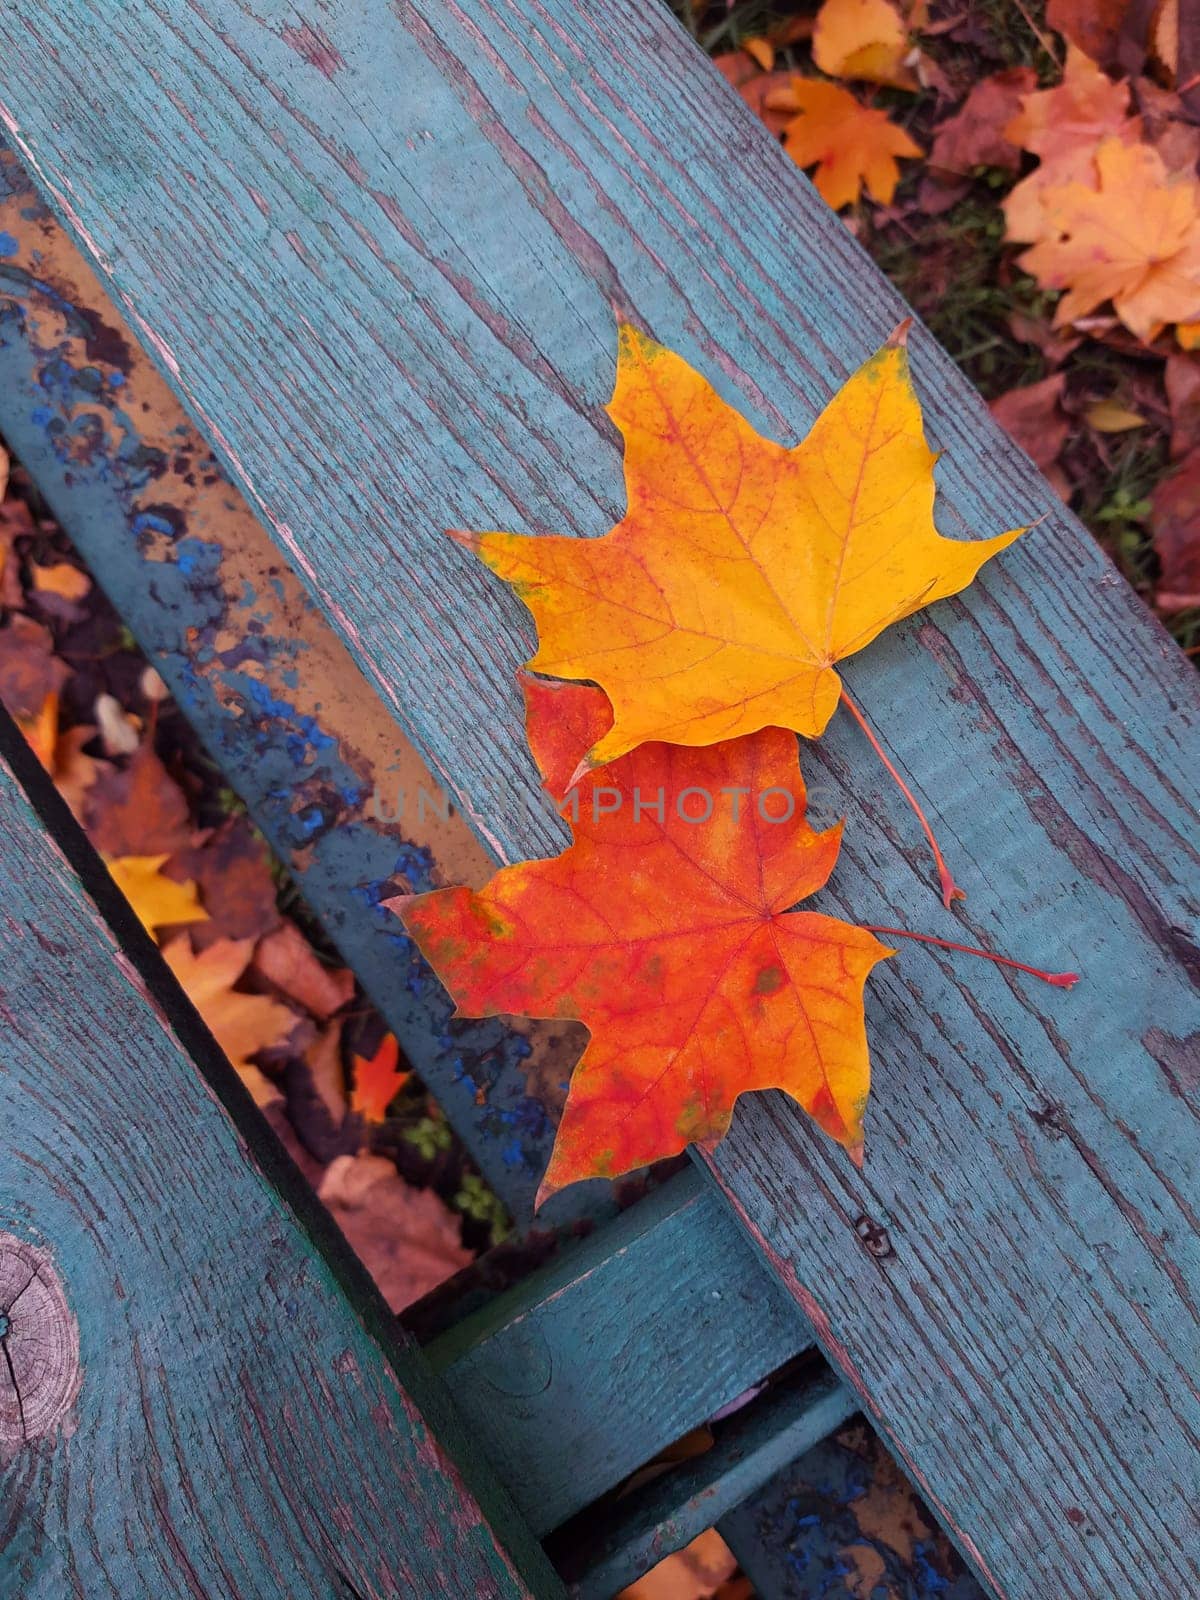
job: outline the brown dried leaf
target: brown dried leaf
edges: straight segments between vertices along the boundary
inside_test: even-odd
[[[1045,13],[1047,25],[1064,36],[1094,60],[1106,64],[1114,60],[1117,41],[1129,0],[1048,0]]]
[[[1014,441],[1022,447],[1044,473],[1055,463],[1070,431],[1070,424],[1061,406],[1066,374],[1058,373],[1037,383],[1015,389],[999,397],[990,404],[992,414]]]
[[[938,126],[929,158],[930,167],[939,169],[939,174],[964,176],[981,166],[1017,171],[1021,160],[1019,147],[1005,136],[1004,130],[1017,116],[1021,108],[1021,97],[1036,89],[1036,74],[1029,67],[1016,67],[999,72],[976,83],[959,111]]]
[[[54,653],[52,636],[45,626],[22,614],[15,614],[0,631],[0,699],[17,721],[37,718],[50,695],[57,696],[70,675],[70,668]]]
[[[1200,445],[1200,361],[1193,355],[1179,354],[1168,357],[1165,366],[1165,384],[1172,424],[1170,455],[1173,460],[1181,459]]]
[[[1152,494],[1150,524],[1153,543],[1161,561],[1162,571],[1156,597],[1158,606],[1165,612],[1175,612],[1200,606],[1200,448],[1189,454],[1178,468],[1159,483]]]
[[[191,839],[190,815],[186,797],[168,773],[149,742],[145,742],[122,769],[109,769],[94,782],[85,807],[86,824],[93,843],[103,854],[111,856],[156,854],[173,855],[189,846]]]
[[[277,906],[277,892],[265,843],[245,817],[232,817],[201,842],[176,853],[169,867],[172,875],[194,879],[199,886],[210,923],[193,931],[193,944],[200,951],[221,938],[258,940],[280,926],[281,919]]]
[[[470,1263],[474,1256],[462,1246],[459,1221],[432,1190],[416,1190],[405,1184],[389,1159],[365,1152],[355,1156],[338,1156],[329,1166],[318,1192],[363,1264],[367,1267],[391,1309],[398,1313]]]
[[[354,975],[346,968],[329,968],[322,963],[295,923],[286,920],[259,943],[254,959],[254,968],[259,976],[323,1021],[351,999],[354,993]]]

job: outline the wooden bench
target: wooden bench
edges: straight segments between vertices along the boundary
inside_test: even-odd
[[[0,1548],[21,1595],[556,1594],[561,1580],[598,1597],[716,1518],[764,1596],[804,1593],[775,1531],[805,1450],[859,1406],[874,1419],[991,1593],[1132,1599],[1200,1590],[1197,1173],[1196,692],[1191,670],[937,349],[916,336],[914,365],[939,446],[946,530],[979,533],[1045,512],[1045,523],[970,593],[892,633],[850,668],[964,866],[972,934],[1086,973],[1071,999],[915,955],[877,983],[870,1162],[859,1175],[773,1094],[743,1104],[718,1154],[625,1210],[603,1184],[558,1196],[549,1225],[594,1231],[517,1288],[414,1351],[306,1199],[10,728],[3,810],[6,1046],[0,1076],[11,1149],[0,1160],[6,1295],[37,1267],[42,1431],[32,1438],[23,1400],[0,1403],[11,1515]],[[395,884],[477,880],[494,860],[547,852],[561,836],[536,793],[510,674],[528,652],[528,618],[442,536],[449,525],[601,533],[620,511],[619,450],[602,412],[612,373],[612,301],[684,353],[768,431],[789,439],[904,312],[895,295],[663,10],[631,0],[357,4],[88,8],[14,0],[1,27],[0,110],[13,146],[268,531],[232,499],[181,421],[146,439],[138,418],[171,416],[160,378],[121,333],[10,165],[0,166],[1,231],[43,255],[0,259],[0,431],[11,441],[523,1228],[553,1130],[543,1093],[570,1070],[570,1042],[551,1029],[460,1023],[378,904]],[[862,920],[927,925],[929,888],[890,796],[863,793],[853,731],[836,725],[806,767],[843,799],[852,821],[833,904]],[[783,1366],[786,1376],[724,1429],[706,1457],[582,1526],[569,1521],[643,1460]],[[395,789],[451,792],[459,811],[391,816]],[[815,1339],[838,1375],[805,1356]]]

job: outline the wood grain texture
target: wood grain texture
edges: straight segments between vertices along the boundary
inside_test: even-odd
[[[765,431],[788,442],[905,312],[845,230],[659,7],[632,0],[325,0],[301,18],[289,0],[42,4],[13,0],[1,24],[3,120],[180,392],[375,682],[499,857],[536,853],[561,839],[530,772],[511,673],[531,642],[524,611],[441,533],[448,526],[600,534],[622,510],[619,451],[602,411],[614,373],[613,303],[702,370]],[[1196,689],[1189,667],[940,351],[917,329],[913,365],[940,463],[942,532],[975,536],[1044,516],[1036,532],[989,567],[970,593],[888,633],[845,672],[927,806],[970,901],[955,919],[936,909],[919,840],[851,728],[837,725],[805,762],[821,808],[848,812],[847,844],[825,906],[862,920],[972,936],[1086,976],[1072,996],[912,949],[871,985],[876,1082],[861,1176],[775,1096],[744,1105],[715,1161],[722,1185],[995,1593],[1142,1600],[1200,1590],[1198,1107]],[[863,1249],[864,1226],[888,1248]]]
[[[26,1600],[169,1600],[392,1599],[403,1594],[498,1600],[531,1594],[433,1427],[460,1445],[446,1400],[289,1164],[275,1152],[256,1111],[82,838],[5,712],[0,712],[0,1122],[6,1131],[0,1178],[0,1593]],[[544,1559],[483,1467],[469,1470],[494,1525],[503,1526],[538,1594],[561,1593]],[[66,859],[13,779],[14,768],[61,832]],[[113,916],[107,927],[79,877]]]
[[[429,1347],[427,1355],[531,1528],[542,1536],[811,1345],[811,1334],[791,1300],[698,1173],[689,1170],[675,1179]]]

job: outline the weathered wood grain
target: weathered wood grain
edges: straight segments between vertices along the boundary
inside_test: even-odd
[[[0,712],[0,1123],[7,1131],[0,1157],[0,1593],[22,1600],[158,1600],[330,1600],[331,1595],[390,1600],[402,1595],[510,1597],[561,1592],[539,1549],[477,1459],[466,1479],[433,1430],[463,1448],[446,1400],[289,1163],[276,1152],[257,1112],[83,840],[6,713]],[[12,777],[15,769],[53,821],[67,855],[54,844]],[[524,1578],[492,1529],[512,1541]]]
[[[684,1435],[759,1383],[812,1343],[811,1332],[786,1293],[742,1235],[728,1210],[694,1170],[690,1169],[585,1240],[569,1247],[554,1262],[431,1345],[426,1353],[530,1527],[540,1535],[556,1527]]]
[[[579,7],[562,0],[326,0],[303,19],[283,0],[83,5],[14,0],[1,23],[3,120],[180,391],[366,668],[498,856],[530,853],[559,840],[524,756],[512,670],[530,641],[528,618],[440,530],[451,525],[600,534],[622,507],[619,452],[602,410],[613,372],[612,302],[698,365],[767,432],[789,440],[905,310],[841,227],[658,7],[620,0]],[[970,902],[956,920],[937,910],[919,841],[850,728],[838,727],[806,761],[824,807],[849,812],[848,844],[826,904],[865,920],[970,934],[1086,976],[1073,996],[911,949],[873,982],[869,1016],[877,1062],[865,1174],[855,1173],[776,1096],[744,1106],[716,1160],[721,1182],[995,1593],[1141,1600],[1200,1588],[1197,1483],[1200,1351],[1197,1115],[1196,694],[1188,666],[939,351],[917,330],[913,362],[941,463],[943,531],[977,535],[1045,515],[1037,531],[988,569],[972,591],[880,639],[846,674],[929,807]]]

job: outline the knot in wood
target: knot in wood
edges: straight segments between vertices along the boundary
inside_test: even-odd
[[[68,1413],[78,1389],[80,1370],[78,1330],[60,1281],[46,1252],[8,1233],[0,1232],[0,1457],[7,1457],[19,1448],[51,1432]]]

